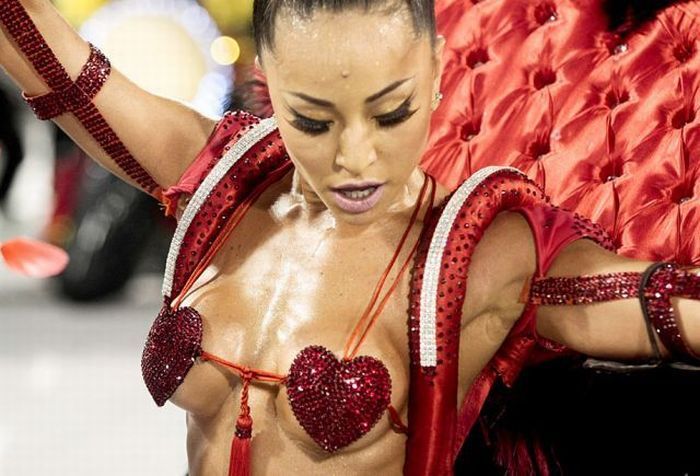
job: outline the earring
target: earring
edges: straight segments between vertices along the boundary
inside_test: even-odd
[[[444,96],[443,96],[442,92],[436,92],[434,96],[432,104],[432,110],[435,111],[439,105]]]

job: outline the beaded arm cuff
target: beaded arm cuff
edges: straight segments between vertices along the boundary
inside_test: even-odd
[[[76,113],[90,104],[105,82],[111,71],[110,62],[98,48],[90,44],[91,53],[88,60],[74,83],[64,90],[51,92],[40,96],[27,96],[24,92],[22,96],[40,120],[50,120],[67,112]]]
[[[90,57],[74,83],[53,52],[19,0],[0,0],[0,21],[19,48],[52,92],[41,96],[33,97],[23,96],[39,118],[43,120],[55,118],[67,112],[73,113],[86,130],[121,169],[126,174],[148,193],[160,199],[160,188],[148,172],[144,170],[127,149],[92,101],[106,80],[110,72],[110,64],[106,57],[92,44]]]
[[[673,356],[682,360],[694,363],[700,363],[700,355],[696,354],[687,344],[680,333],[671,301],[672,296],[700,300],[700,276],[680,268],[676,263],[654,263],[644,273],[630,272],[622,272],[591,276],[567,277],[534,277],[531,282],[527,302],[543,305],[562,305],[583,304],[638,297],[640,301],[648,329],[652,328],[658,335],[661,341]],[[650,331],[650,341],[657,358],[661,357],[652,331]]]

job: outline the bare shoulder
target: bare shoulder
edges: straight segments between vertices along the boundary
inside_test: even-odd
[[[591,239],[587,238],[582,238],[569,243],[556,257],[547,273],[547,276],[573,276],[606,272],[613,272],[617,265],[630,263],[635,260],[619,255],[612,251],[606,249]]]
[[[517,302],[524,283],[536,271],[536,253],[534,237],[527,220],[520,213],[511,211],[501,211],[486,229],[482,238],[477,245],[469,268],[467,294],[463,310],[462,323],[464,327],[477,317],[485,315],[495,316],[510,323],[518,319],[524,308],[524,304]]]
[[[536,271],[536,256],[535,241],[530,227],[526,219],[519,212],[509,211],[501,211],[492,221],[477,244],[469,266],[466,297],[462,310],[462,318],[460,334],[460,348],[468,351],[460,350],[459,401],[462,401],[473,380],[486,365],[507,337],[516,322],[523,313],[525,305],[519,302],[520,293],[527,278]]]

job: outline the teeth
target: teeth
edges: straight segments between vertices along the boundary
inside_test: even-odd
[[[368,197],[373,194],[377,187],[370,187],[370,188],[363,190],[344,191],[340,191],[341,194],[346,197],[352,199],[363,199]]]

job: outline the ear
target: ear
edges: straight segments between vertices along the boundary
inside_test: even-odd
[[[255,68],[262,72],[263,70],[260,59],[258,55],[256,55],[255,58],[254,62]]]
[[[441,91],[441,81],[444,68],[444,62],[443,57],[446,41],[444,35],[437,35],[435,42],[435,46],[433,52],[434,69],[433,74],[433,96]]]

